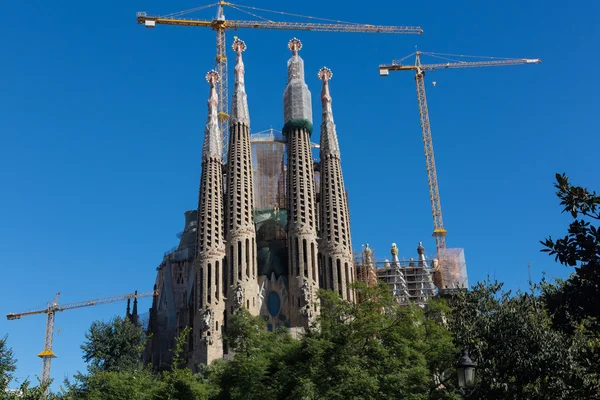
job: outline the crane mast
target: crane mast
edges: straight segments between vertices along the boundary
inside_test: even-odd
[[[218,105],[217,112],[219,127],[221,135],[223,153],[222,158],[224,164],[227,160],[228,138],[228,122],[229,118],[228,109],[228,73],[226,45],[226,23],[223,6],[223,1],[219,5],[217,17],[213,28],[216,32],[216,48],[217,52],[216,59],[216,69],[220,78],[217,82]]]
[[[41,314],[47,314],[45,331],[44,348],[38,355],[42,360],[42,372],[41,383],[46,384],[50,380],[51,362],[52,358],[57,358],[52,349],[53,343],[53,337],[55,317],[56,312],[60,312],[72,309],[87,307],[103,304],[118,302],[130,299],[135,299],[158,295],[158,290],[140,292],[136,292],[123,295],[64,304],[58,303],[60,293],[57,292],[53,301],[48,303],[47,308],[19,313],[10,313],[6,315],[8,320],[15,320],[25,316]],[[46,386],[46,392],[49,390]]]
[[[443,222],[440,197],[437,176],[432,138],[426,96],[424,81],[425,70],[417,70],[415,77],[417,96],[424,149],[428,182],[434,227],[433,235],[436,241],[436,248],[439,255],[440,250],[446,248],[445,239],[446,231],[443,226]]]
[[[226,30],[233,29],[246,29],[294,30],[328,32],[351,32],[401,34],[420,34],[424,31],[419,26],[383,26],[342,22],[312,17],[303,16],[248,6],[243,6],[221,0],[216,3],[163,16],[152,16],[142,12],[137,12],[137,22],[148,28],[154,28],[158,25],[193,26],[198,27],[208,27],[216,31],[216,52],[215,67],[220,77],[216,87],[218,95],[218,112],[219,126],[223,143],[223,151],[222,160],[225,164],[227,159],[228,139],[228,72],[226,46]],[[259,16],[248,10],[290,15],[296,17],[308,18],[312,20],[321,20],[336,23],[290,22],[273,21]],[[183,15],[211,7],[218,6],[216,18],[212,21],[196,19],[184,18]],[[262,20],[226,20],[224,12],[224,5],[256,17]]]
[[[434,53],[426,53],[418,51],[398,61],[393,61],[391,65],[379,65],[380,76],[388,76],[390,71],[415,71],[415,80],[422,135],[423,141],[434,229],[432,237],[435,236],[438,264],[438,270],[434,278],[438,288],[453,287],[458,282],[448,282],[456,279],[459,275],[457,271],[445,271],[451,268],[456,268],[456,266],[446,264],[452,264],[452,260],[444,259],[446,244],[445,237],[447,232],[443,225],[442,210],[435,161],[434,153],[425,87],[425,72],[439,69],[468,68],[530,64],[542,63],[540,59],[496,59],[481,61],[455,61],[446,57],[463,57],[458,55]],[[444,63],[428,64],[421,64],[421,55],[428,55],[448,60]],[[415,65],[402,65],[403,61],[415,54]]]

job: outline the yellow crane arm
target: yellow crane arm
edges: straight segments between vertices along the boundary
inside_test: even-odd
[[[431,64],[409,65],[404,65],[393,61],[391,65],[379,65],[380,74],[386,75],[385,71],[419,70],[424,71],[432,71],[436,69],[447,69],[464,68],[485,67],[515,65],[530,64],[537,64],[541,63],[541,59],[521,59],[508,59],[484,61],[466,62],[452,62]],[[428,53],[420,53],[424,55]]]
[[[247,28],[264,29],[289,30],[300,30],[326,32],[352,32],[375,33],[402,34],[420,34],[424,31],[419,27],[405,26],[383,26],[364,24],[347,24],[333,23],[329,24],[317,23],[287,22],[265,21],[223,20],[211,20],[213,21],[194,19],[168,18],[157,16],[148,16],[144,13],[138,13],[137,20],[138,24],[142,24],[148,27],[153,27],[158,24],[169,25],[190,26],[209,27],[215,29],[243,29]]]
[[[44,309],[28,311],[21,313],[10,313],[6,315],[8,320],[12,320],[19,319],[24,316],[40,314],[46,314],[63,311],[71,309],[93,306],[97,305],[123,301],[128,299],[141,298],[158,295],[158,291],[147,291],[145,292],[135,292],[124,295],[114,296],[110,297],[63,304],[56,304],[50,303],[48,307]]]

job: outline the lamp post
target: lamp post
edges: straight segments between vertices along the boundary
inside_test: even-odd
[[[472,360],[469,356],[467,349],[461,349],[461,357],[459,361],[456,366],[457,373],[458,377],[458,384],[461,392],[465,397],[469,396],[473,393],[475,385],[475,378],[477,363]]]

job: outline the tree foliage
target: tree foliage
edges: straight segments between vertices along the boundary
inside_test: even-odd
[[[141,367],[141,360],[140,355],[145,342],[144,330],[130,321],[126,318],[116,317],[108,322],[100,321],[95,321],[85,335],[86,339],[85,343],[81,346],[83,353],[83,358],[88,364],[88,368],[90,372],[101,371],[112,372],[137,370]]]
[[[194,375],[190,369],[186,368],[185,361],[183,357],[186,341],[192,329],[188,327],[181,331],[176,340],[176,347],[172,350],[173,354],[173,360],[171,369],[163,372],[155,393],[152,399],[161,400],[204,400],[208,399],[209,387],[199,375]]]
[[[8,389],[13,383],[18,384],[15,379],[14,374],[16,370],[16,364],[17,360],[14,357],[14,353],[7,343],[8,336],[4,336],[0,341],[0,393],[2,400],[48,400],[57,398],[54,395],[46,396],[46,392],[47,384],[32,385],[28,379],[24,381],[14,389]]]
[[[8,336],[4,336],[0,341],[0,393],[4,393],[13,379],[15,378],[13,374],[16,369],[16,361],[12,349],[8,347],[7,340]]]
[[[244,311],[233,317],[226,336],[236,352],[233,360],[216,364],[209,369],[213,375],[214,383],[221,389],[215,399],[401,399],[457,398],[455,392],[438,390],[441,372],[452,368],[458,353],[452,342],[451,334],[442,326],[441,314],[450,310],[441,303],[432,303],[426,310],[416,307],[398,307],[385,286],[368,287],[358,284],[357,289],[360,295],[368,300],[354,304],[343,300],[334,292],[320,291],[321,309],[316,325],[298,340],[294,340],[285,330],[267,332],[262,321],[249,315]]]
[[[555,187],[564,213],[569,212],[573,219],[568,228],[567,235],[555,241],[550,237],[541,242],[545,247],[542,251],[547,252],[563,265],[577,268],[568,280],[560,281],[558,287],[549,287],[545,290],[544,295],[556,326],[566,331],[573,331],[579,328],[583,328],[593,335],[600,332],[600,226],[597,225],[600,220],[600,197],[594,192],[582,187],[572,185],[566,175],[557,174]]]
[[[89,375],[81,375],[75,384],[66,384],[62,395],[64,400],[128,400],[132,399],[141,400],[208,400],[209,387],[201,376],[192,374],[191,370],[185,368],[182,356],[186,339],[190,333],[188,327],[177,337],[173,360],[171,369],[160,374],[153,373],[149,367],[128,361],[119,368],[114,368],[107,370],[94,364],[89,370]],[[133,354],[137,351],[137,359],[139,359],[139,345],[137,340],[127,340],[119,343],[131,346],[130,351],[120,351],[133,360]],[[104,334],[95,337],[96,342],[108,339]],[[96,344],[95,348],[112,348],[107,344]],[[123,320],[115,319],[109,324],[116,325],[122,324]],[[98,326],[105,326],[106,324],[98,322],[93,324],[91,330]],[[95,358],[90,358],[90,362],[94,362]]]
[[[452,299],[454,310],[450,325],[455,335],[455,340],[459,347],[469,349],[472,358],[479,363],[477,371],[478,379],[476,390],[472,398],[491,400],[496,399],[591,399],[598,395],[597,387],[588,381],[590,377],[580,356],[587,343],[579,336],[571,336],[552,327],[551,320],[543,302],[533,293],[514,293],[502,291],[502,284],[488,281],[478,283],[468,292],[462,292]]]

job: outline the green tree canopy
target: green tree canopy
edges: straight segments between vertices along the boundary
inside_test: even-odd
[[[214,399],[402,399],[457,398],[451,390],[438,390],[443,371],[452,370],[458,354],[452,342],[452,336],[441,322],[443,314],[450,311],[442,302],[433,302],[426,310],[415,306],[398,307],[386,286],[369,287],[357,284],[359,295],[367,300],[354,304],[343,300],[334,292],[320,291],[321,311],[316,324],[298,340],[294,340],[284,329],[268,333],[264,328],[264,322],[243,311],[233,317],[225,337],[236,352],[232,361],[216,363],[208,369],[214,383],[220,390]]]
[[[600,393],[593,374],[589,373],[581,356],[586,351],[587,343],[581,335],[572,336],[553,328],[545,303],[533,293],[514,293],[502,291],[502,284],[495,282],[480,282],[469,291],[457,294],[452,300],[454,311],[450,320],[451,329],[455,335],[455,340],[459,347],[469,349],[471,356],[479,365],[477,370],[478,382],[475,392],[471,398],[491,400],[498,399],[597,399]]]
[[[543,251],[555,256],[555,259],[565,266],[575,267],[575,271],[567,281],[560,281],[557,288],[551,286],[547,287],[544,293],[544,297],[556,326],[567,331],[573,331],[578,328],[584,328],[593,335],[600,332],[600,227],[598,223],[600,219],[600,197],[594,192],[582,187],[572,185],[566,175],[557,174],[555,186],[563,211],[569,213],[573,219],[568,228],[567,235],[555,241],[550,237],[541,242],[544,246]]]
[[[97,370],[106,371],[129,371],[141,368],[141,360],[140,355],[145,342],[145,338],[144,331],[140,327],[121,317],[116,317],[108,322],[100,321],[93,322],[85,336],[87,341],[81,346],[83,353],[83,358],[88,364],[88,369],[92,372]]]

